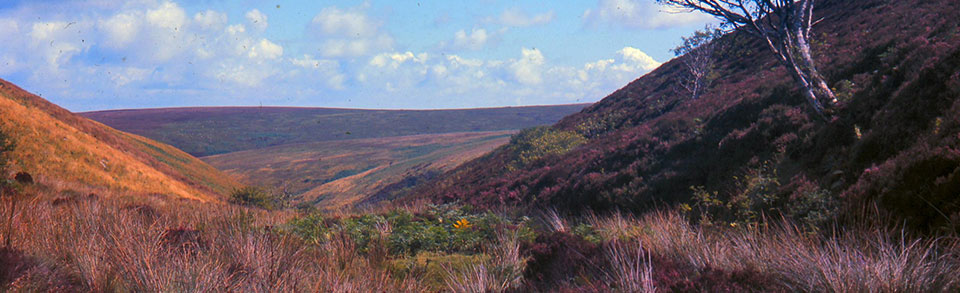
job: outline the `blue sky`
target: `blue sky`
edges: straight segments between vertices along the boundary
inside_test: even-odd
[[[0,1],[0,76],[73,111],[131,108],[236,105],[316,106],[332,107],[429,109],[556,104],[594,102],[673,57],[669,51],[684,36],[713,20],[702,15],[671,11],[649,0],[547,1],[302,1],[202,0],[190,1],[138,0],[132,1],[84,0],[19,1]]]

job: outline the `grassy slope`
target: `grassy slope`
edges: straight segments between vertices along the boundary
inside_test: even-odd
[[[0,80],[0,127],[14,138],[17,148],[14,154],[16,164],[15,169],[25,171],[43,179],[82,184],[129,192],[147,194],[163,194],[206,201],[217,200],[237,185],[234,180],[207,164],[173,147],[142,137],[122,132],[76,115],[25,91],[8,82]]]
[[[293,143],[298,143],[439,133],[511,130],[554,123],[563,117],[582,109],[586,104],[570,105],[448,110],[369,110],[322,108],[240,107],[178,108],[158,109],[122,110],[80,113],[84,116],[124,131],[141,135],[170,144],[198,157]]]
[[[960,32],[957,18],[942,15],[943,11],[960,11],[956,1],[865,1],[827,1],[818,6],[817,16],[825,19],[814,28],[814,48],[821,70],[832,86],[842,88],[844,81],[853,82],[850,90],[837,91],[847,95],[831,121],[823,122],[812,116],[789,76],[759,41],[724,38],[737,49],[718,61],[719,80],[698,100],[692,101],[676,91],[676,81],[682,72],[682,63],[674,59],[579,113],[563,119],[556,128],[579,131],[592,140],[574,152],[550,158],[525,170],[507,171],[504,164],[516,155],[501,150],[479,160],[470,162],[414,193],[443,200],[462,200],[476,204],[496,205],[502,202],[573,209],[645,208],[690,199],[690,186],[702,186],[726,199],[746,190],[735,178],[768,164],[781,184],[776,192],[789,199],[801,190],[820,190],[857,206],[857,201],[879,200],[881,206],[917,226],[944,224],[950,216],[960,217],[960,138],[960,121],[956,114],[960,111]]]
[[[263,186],[276,186],[292,194],[299,195],[299,201],[314,202],[325,208],[336,208],[355,204],[368,199],[387,187],[404,188],[395,184],[405,179],[426,176],[451,169],[463,162],[477,157],[507,142],[513,132],[509,131],[435,134],[382,138],[358,139],[285,145],[204,157],[204,161],[248,183]]]

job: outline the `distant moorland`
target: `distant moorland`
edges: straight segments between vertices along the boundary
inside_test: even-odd
[[[84,116],[120,130],[140,135],[170,144],[198,157],[286,144],[367,138],[376,138],[438,133],[514,130],[555,123],[565,116],[581,110],[588,104],[446,110],[373,110],[322,108],[244,107],[167,108],[159,109],[119,110],[79,113]]]

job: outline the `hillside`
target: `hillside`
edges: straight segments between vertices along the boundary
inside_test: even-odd
[[[585,108],[586,104],[569,105],[447,110],[372,110],[321,108],[247,107],[219,107],[118,110],[81,113],[85,117],[95,120],[120,130],[140,135],[170,144],[198,157],[287,144],[442,133],[513,130],[554,123],[563,117]]]
[[[513,132],[509,131],[481,132],[434,134],[381,138],[357,139],[285,145],[204,157],[204,161],[248,184],[273,187],[294,196],[294,202],[329,208],[349,207],[359,203],[368,203],[391,199],[399,192],[490,151],[506,143]]]
[[[676,90],[682,63],[675,59],[576,114],[567,117],[555,125],[553,131],[515,141],[483,158],[469,162],[411,193],[415,197],[425,197],[440,201],[458,201],[484,206],[507,205],[556,208],[569,211],[625,209],[639,211],[682,203],[709,207],[711,194],[722,201],[754,207],[760,199],[770,200],[782,206],[815,201],[830,208],[846,207],[845,214],[876,203],[885,219],[925,231],[960,228],[960,115],[960,18],[943,16],[943,11],[960,12],[960,3],[953,1],[870,1],[823,1],[814,13],[824,19],[814,27],[814,50],[820,69],[842,99],[827,122],[814,118],[785,71],[760,42],[738,31],[719,40],[733,50],[723,50],[715,70],[719,77],[699,100],[690,100]],[[529,151],[536,141],[571,135],[583,137],[585,144],[572,144],[569,150],[543,151],[542,158],[519,165],[523,150]]]
[[[0,129],[9,136],[16,145],[13,155],[13,171],[25,171],[49,186],[69,186],[75,184],[136,194],[159,194],[204,201],[218,201],[233,188],[237,186],[236,182],[209,165],[173,147],[139,136],[119,131],[69,112],[4,80],[0,80]]]

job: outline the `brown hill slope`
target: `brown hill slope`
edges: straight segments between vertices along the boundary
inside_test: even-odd
[[[486,153],[508,141],[512,131],[437,134],[344,140],[284,145],[204,157],[203,160],[246,183],[262,186],[274,187],[294,196],[295,202],[331,209],[392,199],[396,193]]]
[[[13,169],[30,173],[42,180],[75,183],[127,192],[146,194],[162,194],[205,201],[217,201],[232,188],[237,187],[237,183],[209,165],[173,147],[142,137],[122,132],[74,114],[20,88],[0,78],[0,127],[16,144]]]
[[[857,207],[873,201],[894,219],[925,230],[942,225],[960,227],[960,95],[960,19],[960,2],[947,0],[913,1],[862,0],[858,1],[819,1],[817,15],[825,19],[814,28],[816,58],[829,82],[844,99],[827,123],[812,117],[787,74],[760,43],[738,32],[721,39],[729,48],[719,60],[717,82],[698,100],[689,100],[675,89],[682,65],[674,59],[577,114],[569,116],[554,126],[556,131],[516,141],[483,158],[468,163],[411,194],[447,201],[459,200],[485,206],[501,204],[556,207],[569,210],[644,209],[657,205],[691,202],[692,188],[717,194],[720,200],[769,197],[794,203],[810,197],[824,197]],[[574,133],[590,140],[568,152],[544,152],[542,159],[519,165],[524,151],[538,150],[536,141]]]

